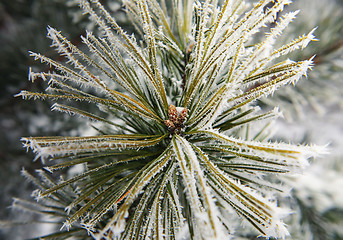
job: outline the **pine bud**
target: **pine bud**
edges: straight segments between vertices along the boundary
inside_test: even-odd
[[[173,122],[169,120],[165,120],[164,122],[166,126],[167,126],[169,130],[174,130],[175,128],[175,126]]]
[[[183,124],[185,122],[186,118],[188,115],[188,109],[186,108],[184,108],[179,115],[179,116],[178,120],[179,124]]]
[[[178,118],[178,115],[177,110],[175,106],[171,104],[169,107],[168,114],[169,120],[174,123],[176,123]]]

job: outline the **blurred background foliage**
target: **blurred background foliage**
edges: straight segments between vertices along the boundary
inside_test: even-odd
[[[294,239],[343,239],[343,232],[341,228],[343,224],[343,163],[343,111],[343,0],[294,0],[294,3],[287,8],[285,12],[301,9],[297,18],[282,36],[281,45],[298,36],[307,33],[316,26],[315,36],[321,41],[313,42],[303,51],[297,51],[288,58],[295,60],[303,60],[314,56],[316,65],[308,75],[308,79],[303,79],[294,87],[290,86],[276,92],[272,98],[262,99],[258,104],[263,107],[279,106],[286,117],[276,122],[277,132],[273,139],[289,142],[325,144],[330,142],[331,155],[313,162],[308,172],[299,178],[287,180],[294,188],[288,201],[279,202],[283,206],[292,208],[296,213],[285,220]],[[96,30],[82,14],[74,0],[0,0],[0,190],[0,204],[1,208],[0,219],[10,219],[16,221],[26,221],[33,217],[19,212],[11,212],[10,206],[14,197],[29,199],[34,187],[19,174],[23,167],[30,173],[41,167],[40,161],[32,162],[33,155],[25,151],[20,142],[21,136],[56,135],[79,135],[85,128],[89,128],[85,120],[50,111],[50,103],[46,101],[25,101],[12,97],[22,89],[33,91],[42,91],[45,87],[39,79],[33,84],[27,81],[27,77],[29,66],[37,72],[47,70],[40,64],[29,57],[28,51],[40,52],[55,60],[62,60],[50,46],[50,42],[46,37],[46,26],[51,26],[59,30],[78,47],[81,43],[80,37],[87,30]],[[28,225],[23,227],[0,229],[0,239],[22,239],[49,231]],[[118,0],[103,0],[102,2],[124,28],[130,32],[133,30],[127,20]],[[257,235],[246,229],[237,232],[237,239],[255,239]],[[32,219],[39,220],[37,216]]]

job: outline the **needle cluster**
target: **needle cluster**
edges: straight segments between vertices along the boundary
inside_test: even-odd
[[[48,36],[52,41],[52,45],[66,61],[59,62],[38,53],[31,53],[32,57],[50,66],[51,71],[37,73],[30,71],[29,79],[33,81],[39,77],[49,84],[45,93],[23,91],[17,95],[27,99],[50,99],[57,102],[53,106],[53,110],[88,118],[97,124],[98,136],[58,137],[23,137],[24,145],[37,153],[37,157],[47,161],[44,171],[53,172],[64,168],[81,167],[81,173],[47,184],[38,185],[37,197],[42,201],[49,200],[64,207],[64,215],[59,216],[68,231],[84,229],[95,239],[228,239],[234,232],[231,215],[235,213],[240,221],[247,220],[262,236],[282,238],[289,234],[281,218],[285,212],[277,206],[272,192],[284,190],[279,181],[270,181],[271,177],[300,172],[308,165],[307,159],[323,151],[321,147],[303,146],[263,141],[261,130],[253,137],[240,138],[237,133],[244,126],[279,115],[277,109],[267,112],[259,112],[254,104],[257,99],[271,94],[282,86],[290,83],[295,84],[312,66],[312,59],[302,61],[278,60],[283,55],[306,46],[314,37],[312,31],[274,50],[276,39],[294,18],[297,12],[291,12],[278,19],[278,14],[291,0],[262,0],[253,5],[248,4],[241,0],[229,1],[203,0],[136,0],[124,1],[124,6],[136,30],[135,34],[129,35],[97,0],[80,0],[80,6],[98,26],[103,34],[100,38],[88,31],[81,39],[90,52],[81,50],[52,27],[48,27]],[[260,43],[252,44],[254,35],[270,24],[274,25]],[[74,101],[84,103],[84,108],[73,106]],[[99,111],[89,112],[88,105],[94,105]],[[44,180],[48,173],[44,172]]]

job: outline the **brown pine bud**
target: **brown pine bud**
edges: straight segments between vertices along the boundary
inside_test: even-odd
[[[175,128],[175,126],[173,122],[169,120],[165,120],[164,122],[166,126],[167,126],[169,130],[173,131]]]
[[[169,120],[174,123],[176,123],[177,119],[178,119],[178,115],[177,110],[175,106],[171,104],[169,107],[168,114]]]
[[[188,109],[186,108],[184,108],[179,115],[178,122],[179,124],[183,124],[185,122],[186,118],[188,115]]]

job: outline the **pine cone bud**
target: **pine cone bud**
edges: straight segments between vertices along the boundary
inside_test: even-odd
[[[185,122],[186,118],[188,115],[188,109],[186,108],[184,108],[179,115],[179,116],[178,120],[179,124],[183,124]]]
[[[169,120],[165,120],[164,122],[166,126],[167,126],[169,130],[174,130],[175,128],[175,126],[173,122]]]
[[[177,110],[175,106],[171,104],[169,107],[168,114],[169,120],[174,123],[176,123],[178,118],[178,115]]]

